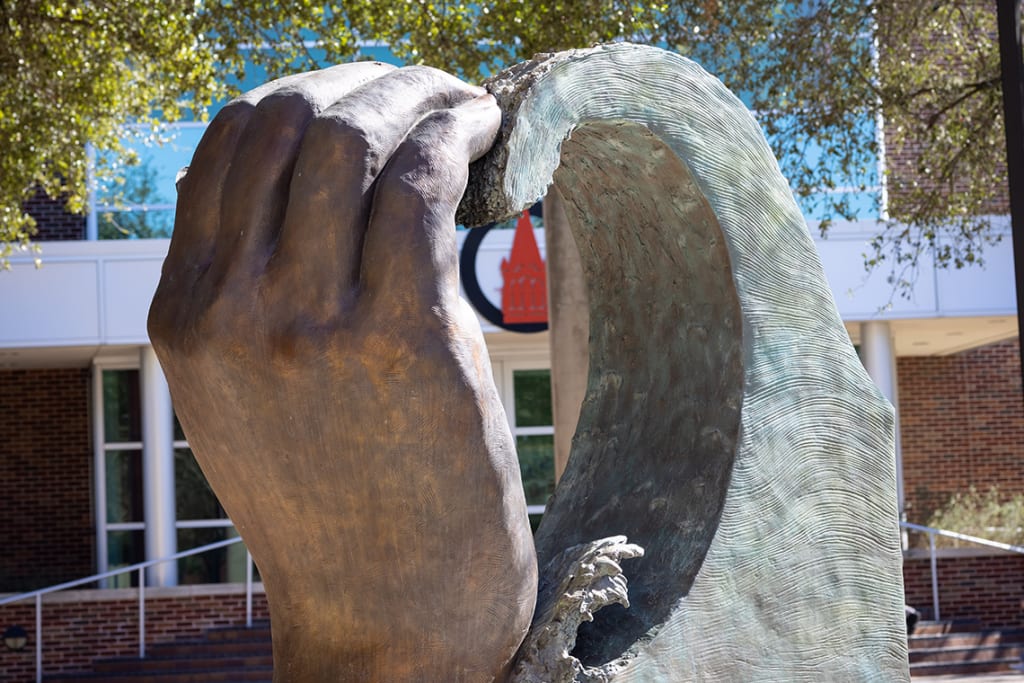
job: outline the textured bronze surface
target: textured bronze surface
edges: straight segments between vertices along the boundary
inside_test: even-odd
[[[590,379],[573,449],[587,454],[566,471],[547,510],[561,524],[543,523],[536,539],[542,566],[566,547],[604,537],[614,528],[647,551],[645,557],[628,565],[631,609],[610,606],[581,628],[577,648],[587,665],[621,654],[666,617],[690,587],[716,531],[735,455],[743,388],[742,323],[726,245],[716,218],[682,162],[645,127],[623,122],[589,122],[578,127],[564,144],[555,182],[566,190],[567,212],[580,249],[590,300]],[[623,182],[626,173],[645,180],[637,183]]]
[[[644,557],[622,565],[629,582],[629,610],[611,605],[583,627],[573,652],[585,665],[608,673],[590,680],[625,682],[736,681],[885,682],[908,680],[894,464],[892,410],[866,376],[839,317],[803,217],[755,120],[738,99],[692,61],[655,48],[618,44],[534,58],[488,83],[506,113],[495,149],[479,161],[461,212],[468,220],[486,210],[514,211],[544,193],[552,180],[563,197],[588,281],[590,308],[590,365],[587,391],[567,468],[536,534],[541,567],[568,545],[622,534],[645,549]]]
[[[181,187],[176,230],[150,317],[150,331],[195,455],[258,562],[267,588],[274,638],[276,681],[537,681],[732,681],[904,681],[908,679],[895,499],[892,412],[863,371],[840,321],[803,219],[756,123],[736,97],[691,61],[658,49],[620,44],[551,55],[514,67],[487,85],[498,101],[439,72],[360,63],[277,81],[224,108],[205,135]],[[513,446],[474,314],[457,299],[454,217],[480,224],[529,207],[554,182],[563,198],[585,274],[590,312],[590,377],[571,456],[536,537],[537,556],[553,573],[541,578],[541,611],[510,679],[510,664],[528,628],[537,592],[537,571]],[[573,644],[567,627],[603,605]]]
[[[274,82],[228,105],[211,124],[180,187],[177,224],[150,318],[150,334],[168,378],[176,410],[200,464],[259,565],[271,610],[276,681],[484,681],[503,676],[529,624],[535,601],[536,563],[512,437],[491,376],[489,360],[475,315],[458,297],[454,212],[465,187],[468,163],[490,147],[501,115],[492,97],[436,70],[353,64]]]

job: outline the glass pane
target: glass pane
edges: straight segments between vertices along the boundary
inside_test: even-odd
[[[549,426],[553,424],[551,402],[550,371],[546,369],[518,370],[513,372],[515,407],[515,422],[517,427],[538,426]]]
[[[177,520],[227,519],[227,515],[219,503],[197,463],[190,449],[175,449],[175,491]]]
[[[132,531],[108,531],[108,561],[109,569],[114,569],[142,562],[145,560],[144,554],[144,530],[134,530]],[[109,579],[109,585],[113,588],[138,586],[138,572],[133,571],[117,575]]]
[[[141,407],[139,391],[139,370],[109,370],[103,372],[103,400],[105,439],[106,443],[141,441]]]
[[[226,582],[241,583],[245,581],[246,548],[243,543],[237,543],[227,547],[213,550],[179,559],[179,583],[183,585]],[[179,529],[177,533],[178,551],[183,551],[230,538],[239,536],[233,527],[220,528]]]
[[[175,441],[183,441],[187,440],[182,427],[178,418],[176,414],[173,417],[174,433],[174,437]]]
[[[516,438],[522,479],[527,502],[533,505],[546,504],[548,497],[554,492],[554,458],[553,435],[537,435],[535,436],[521,436]]]
[[[136,522],[144,522],[143,499],[142,454],[140,450],[119,450],[105,452],[106,499],[107,523]]]
[[[111,176],[102,173],[97,184],[97,201],[103,207],[173,205],[176,201],[175,180],[180,169],[189,164],[194,151],[205,130],[205,125],[183,124],[170,124],[154,130],[147,126],[130,126],[124,129],[126,135],[120,140],[130,155],[134,155],[134,163],[122,166]],[[113,157],[101,153],[97,161],[100,168],[110,167],[116,163]]]
[[[126,210],[102,212],[98,214],[98,237],[105,240],[116,239],[169,238],[173,230],[174,210]]]

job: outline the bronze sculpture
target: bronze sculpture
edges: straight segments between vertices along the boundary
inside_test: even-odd
[[[271,607],[276,681],[701,680],[905,680],[890,412],[871,386],[843,334],[802,219],[754,121],[720,83],[683,58],[655,49],[622,44],[537,58],[490,81],[492,96],[434,70],[359,63],[277,81],[232,103],[213,121],[181,185],[175,234],[151,313],[150,330],[190,444],[261,569]],[[535,607],[537,572],[515,456],[474,314],[458,300],[453,222],[477,224],[520,210],[553,180],[563,197],[584,266],[591,303],[591,376],[569,464],[537,535],[543,575],[538,621],[515,661]],[[577,636],[559,609],[584,615],[614,602]],[[629,609],[618,560],[632,558]]]
[[[164,364],[179,416],[208,477],[257,560],[271,604],[276,666],[288,680],[418,680],[444,670],[449,680],[483,680],[501,676],[525,633],[535,602],[536,566],[514,448],[496,391],[488,378],[489,361],[476,318],[458,299],[453,220],[470,161],[489,148],[501,117],[493,97],[438,71],[355,64],[284,79],[234,101],[214,120],[180,186],[177,231],[151,317],[151,335]]]

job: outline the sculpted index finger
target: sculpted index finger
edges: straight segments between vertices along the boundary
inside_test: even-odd
[[[362,281],[366,289],[403,310],[409,306],[420,311],[429,310],[437,304],[453,305],[458,296],[458,256],[455,235],[455,212],[467,185],[469,164],[487,152],[493,144],[501,123],[501,110],[489,93],[449,109],[436,110],[418,122],[389,160],[376,186],[373,211],[363,251]]]

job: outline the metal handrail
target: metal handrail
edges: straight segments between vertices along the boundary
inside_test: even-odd
[[[160,558],[139,563],[96,574],[85,578],[63,583],[1,599],[0,606],[35,598],[36,683],[42,683],[42,597],[47,594],[80,586],[118,575],[135,571],[139,572],[138,587],[139,605],[138,609],[139,657],[145,657],[145,569],[166,562],[230,546],[243,541],[239,536],[201,546]],[[252,623],[253,599],[253,563],[251,554],[246,550],[246,579],[245,583],[246,601],[246,627],[251,629]]]
[[[42,596],[51,593],[76,587],[133,571],[139,572],[138,594],[139,598],[139,658],[145,657],[145,569],[166,562],[230,546],[242,541],[240,536],[201,546],[167,556],[111,570],[80,579],[1,599],[0,606],[35,598],[36,683],[42,683]],[[934,619],[940,619],[935,536],[941,536],[1014,553],[1024,554],[1024,546],[1008,544],[947,530],[901,521],[900,528],[928,534],[929,540]],[[251,554],[246,552],[246,628],[252,627],[253,595],[253,564]]]
[[[947,530],[901,521],[900,526],[905,529],[928,534],[930,554],[930,569],[931,577],[934,620],[940,620],[939,598],[936,547],[935,541],[936,535],[1014,553],[1024,554],[1024,546],[1008,544]]]

